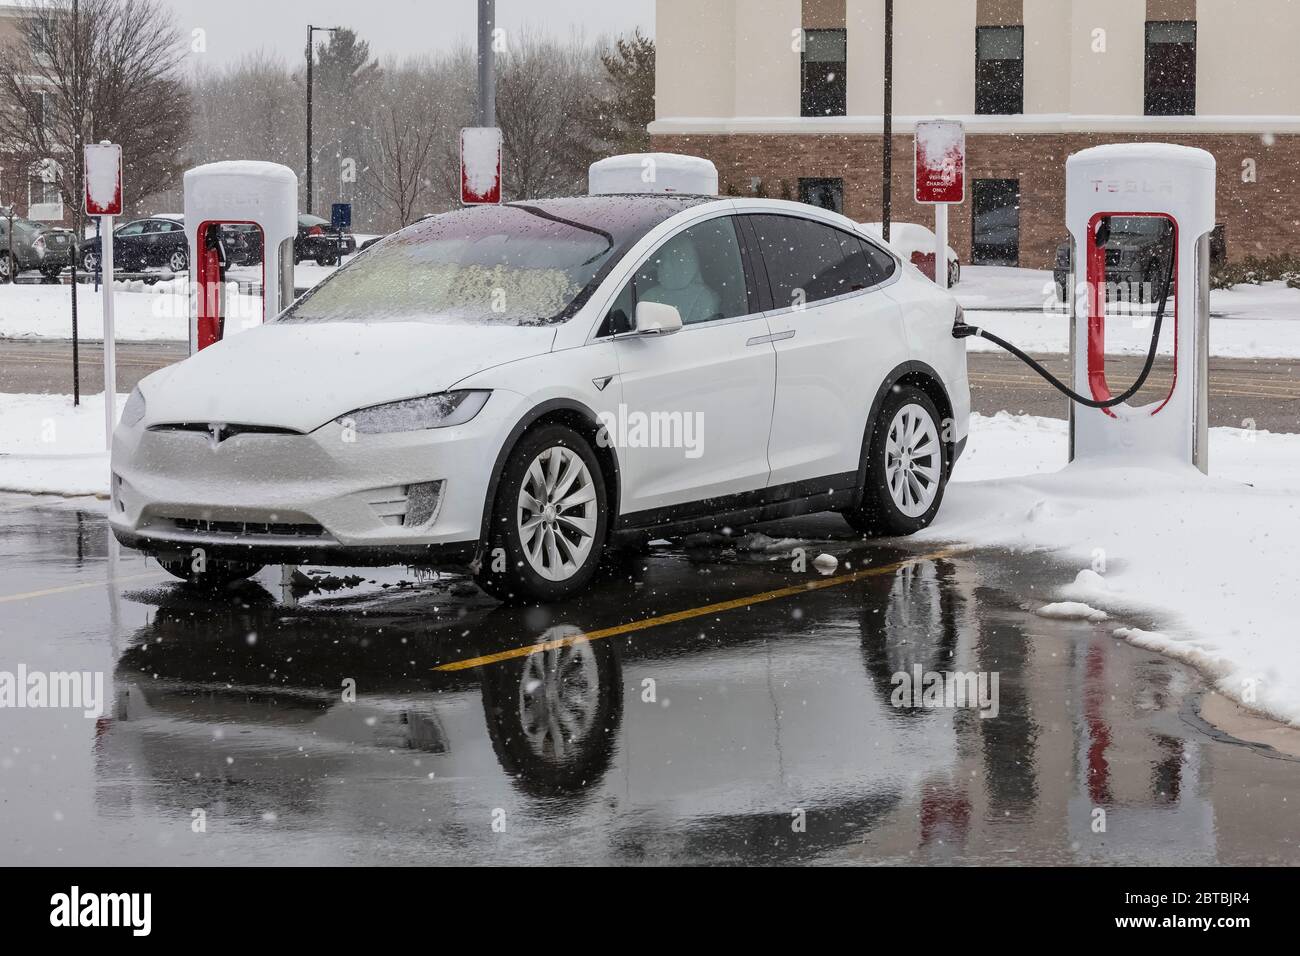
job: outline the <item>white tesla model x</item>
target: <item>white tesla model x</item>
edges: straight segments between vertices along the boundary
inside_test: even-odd
[[[504,600],[541,601],[564,598],[589,584],[606,550],[687,533],[824,510],[838,510],[856,530],[873,535],[910,534],[931,522],[966,438],[969,407],[965,344],[950,335],[959,311],[953,299],[843,216],[792,202],[661,194],[579,196],[466,209],[424,219],[379,242],[274,319],[146,377],[130,397],[113,440],[111,525],[120,542],[155,555],[166,569],[194,583],[216,585],[250,575],[266,563],[468,565],[481,587]]]

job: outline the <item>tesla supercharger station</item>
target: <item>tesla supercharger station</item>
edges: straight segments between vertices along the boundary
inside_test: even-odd
[[[1070,457],[1085,459],[1119,452],[1127,456],[1172,458],[1193,464],[1203,472],[1208,470],[1207,407],[1210,236],[1215,224],[1215,159],[1205,150],[1166,144],[1119,144],[1094,147],[1070,156],[1067,162],[1067,225],[1073,246],[1076,275],[1082,264],[1087,284],[1071,300],[1071,361],[1074,391],[1102,402],[1113,395],[1106,377],[1105,355],[1107,322],[1106,238],[1119,228],[1160,232],[1172,228],[1173,270],[1163,328],[1171,327],[1174,352],[1173,384],[1164,398],[1136,408],[1126,403],[1100,410],[1071,402]],[[1151,317],[1128,314],[1120,322],[1151,321]]]
[[[224,336],[226,315],[225,288],[226,252],[221,240],[221,225],[253,225],[261,229],[263,250],[262,265],[263,308],[261,322],[274,317],[294,300],[293,244],[297,231],[297,176],[287,167],[275,163],[251,161],[225,161],[192,168],[184,174],[184,218],[189,248],[191,293],[189,342],[191,354],[220,340]]]

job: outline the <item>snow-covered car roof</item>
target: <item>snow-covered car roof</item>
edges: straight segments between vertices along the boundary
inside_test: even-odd
[[[891,231],[889,245],[905,258],[909,259],[914,252],[933,253],[937,239],[934,232],[925,226],[914,223],[891,221]],[[858,224],[876,238],[882,237],[883,228],[881,222],[867,222]],[[958,259],[957,253],[952,247],[947,246],[948,259]]]

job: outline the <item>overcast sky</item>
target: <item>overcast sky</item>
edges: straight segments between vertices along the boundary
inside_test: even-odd
[[[204,61],[216,66],[262,48],[288,57],[302,58],[307,24],[351,27],[370,43],[372,54],[382,59],[390,54],[402,56],[448,48],[460,40],[474,42],[477,0],[217,0],[163,0],[175,12],[178,24],[187,36],[197,27],[206,31],[207,52],[201,55]],[[497,23],[508,31],[529,25],[566,37],[572,27],[582,30],[588,38],[631,31],[636,26],[653,36],[654,0],[497,0]]]

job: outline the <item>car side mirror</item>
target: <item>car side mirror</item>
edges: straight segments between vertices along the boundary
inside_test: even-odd
[[[643,301],[636,304],[635,317],[635,333],[639,336],[650,336],[671,334],[682,330],[683,323],[679,310],[674,306],[662,303]]]

